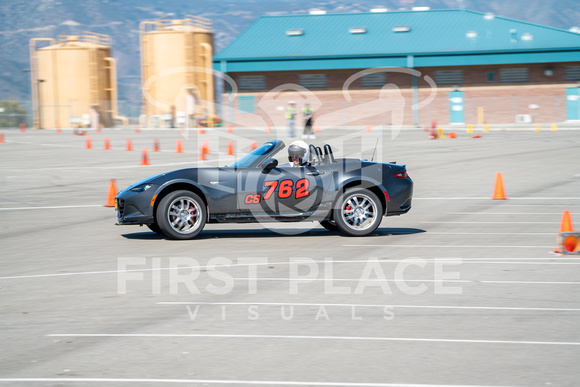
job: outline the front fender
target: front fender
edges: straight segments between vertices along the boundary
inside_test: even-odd
[[[153,212],[155,215],[158,205],[162,198],[171,192],[182,189],[191,191],[195,193],[202,198],[207,206],[209,206],[208,199],[208,193],[206,189],[201,185],[196,182],[189,179],[179,178],[177,179],[169,180],[158,187],[155,193],[154,198],[154,207]]]

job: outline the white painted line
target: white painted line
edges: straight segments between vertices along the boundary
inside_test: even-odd
[[[50,334],[46,337],[66,337],[89,338],[98,338],[102,337],[109,338],[150,338],[154,337],[159,338],[215,338],[238,339],[284,339],[297,340],[335,340],[358,341],[391,341],[414,342],[456,343],[487,344],[504,344],[527,345],[553,345],[580,346],[580,342],[561,342],[539,341],[496,340],[451,339],[429,338],[411,338],[389,337],[373,337],[351,336],[318,336],[296,335],[266,335],[218,334],[97,334],[88,333],[84,334]]]
[[[424,283],[476,283],[499,284],[513,284],[536,285],[580,285],[580,282],[576,281],[515,281],[493,280],[462,280],[440,279],[386,279],[372,278],[370,279],[365,279],[366,282],[391,282],[395,283],[404,282],[411,283],[415,282]],[[297,282],[302,281],[311,282],[315,281],[320,282],[339,282],[360,281],[360,278],[287,278],[277,277],[259,278],[233,278],[234,280],[249,281],[284,281],[288,282],[293,281]]]
[[[407,258],[392,260],[383,259],[339,260],[335,260],[329,261],[333,264],[340,264],[351,263],[356,264],[379,263],[386,263],[391,264],[405,262],[412,260],[422,259],[429,263],[432,262],[450,262],[484,264],[503,264],[507,263],[520,264],[547,264],[554,265],[559,264],[563,265],[570,264],[580,264],[575,262],[568,262],[574,260],[580,260],[580,257],[573,256],[565,257],[556,256],[549,258],[502,258],[500,257],[490,258],[421,258],[415,256]],[[133,272],[146,272],[159,271],[182,270],[188,268],[187,266],[181,266],[177,267],[170,267],[117,270],[60,273],[38,274],[0,277],[0,280],[22,279],[45,278],[69,276],[90,275],[113,274]],[[240,264],[234,263],[225,267],[233,268],[238,267],[265,266],[287,266],[298,263],[297,261],[287,262],[276,262],[254,263]],[[516,261],[555,261],[562,260],[567,262],[505,262],[505,260]],[[323,264],[327,261],[321,260],[306,261],[317,264]],[[206,265],[200,265],[199,269],[213,268],[216,266]]]
[[[544,203],[540,203],[520,204],[516,204],[502,203],[500,204],[501,208],[506,207],[537,207],[541,206],[544,207],[548,204]],[[497,201],[491,201],[490,203],[486,204],[470,204],[470,206],[476,207],[480,207],[491,208],[491,207],[498,208],[495,206],[499,203],[494,203]],[[565,205],[567,210],[568,207],[575,207],[580,205],[579,203],[567,203],[565,204],[558,204],[558,206],[563,205],[561,206]],[[549,204],[554,206],[557,204]],[[542,208],[543,211],[546,208]]]
[[[105,383],[148,383],[165,384],[169,383],[174,384],[201,384],[210,385],[214,384],[231,385],[260,385],[283,386],[327,386],[350,387],[442,387],[446,386],[451,387],[510,387],[496,385],[492,386],[474,385],[453,385],[447,384],[443,385],[427,384],[382,383],[346,382],[322,382],[306,381],[308,382],[247,380],[227,380],[205,379],[149,379],[115,378],[81,378],[68,377],[64,378],[0,378],[0,382],[17,383],[32,383],[36,382],[49,383],[96,383],[100,384]]]
[[[455,260],[464,261],[487,261],[492,262],[510,260],[517,260],[524,261],[528,260],[533,261],[546,261],[544,260],[552,261],[556,261],[561,260],[568,261],[572,259],[580,259],[579,257],[573,256],[566,257],[562,256],[555,256],[550,258],[542,257],[530,257],[526,258],[516,257],[504,257],[470,258],[433,258],[432,261],[443,261],[443,262]],[[426,259],[429,261],[432,259]]]
[[[88,208],[99,207],[103,208],[105,206],[103,205],[70,205],[68,206],[56,206],[34,207],[16,207],[4,208],[0,208],[0,211],[21,210],[29,210],[50,209],[56,209],[77,208]]]
[[[469,215],[527,215],[531,216],[536,215],[544,215],[557,216],[561,215],[561,212],[546,213],[530,212],[520,213],[522,212],[516,213],[511,213],[507,212],[503,213],[499,213],[495,212],[496,213],[484,212],[450,212],[446,214],[450,214]]]
[[[68,148],[85,149],[85,143],[80,144],[70,145],[58,144],[44,143],[26,142],[22,142],[14,141],[10,140],[5,142],[11,142],[16,144],[35,145],[40,146],[55,147]],[[114,148],[110,148],[109,152],[126,152],[126,150],[121,147]],[[167,150],[160,150],[155,153],[174,153],[173,151]],[[184,154],[196,154],[199,152],[188,151],[183,151]],[[95,151],[99,151],[99,149],[95,148]],[[220,154],[222,153],[217,153]]]
[[[418,197],[413,197],[413,200],[494,200],[490,197],[438,197],[430,198],[422,197],[424,198]],[[580,200],[580,197],[509,197],[508,200]],[[494,201],[494,203],[498,201]]]
[[[580,197],[509,197],[508,200],[580,200]]]
[[[411,199],[416,200],[491,200],[491,198],[489,197],[437,197],[433,198],[423,197],[414,197]]]
[[[139,165],[136,160],[136,165],[116,166],[97,166],[75,167],[60,167],[44,168],[22,169],[10,169],[0,170],[0,172],[21,172],[44,171],[60,170],[62,171],[66,170],[75,171],[85,171],[94,169],[97,170],[130,169],[131,168],[143,168],[162,167],[169,166],[186,165],[190,165],[197,164],[197,161],[183,162],[176,163],[154,164],[146,166]]]
[[[514,221],[458,221],[450,221],[446,222],[438,221],[422,221],[419,223],[438,224],[560,224],[560,222],[544,222]]]
[[[426,231],[425,235],[426,234],[449,235],[556,235],[556,233],[554,232],[538,233],[531,233],[533,232],[527,233],[504,233],[500,232],[496,233],[478,232],[436,232]],[[395,235],[402,235],[400,234],[392,234]]]
[[[505,307],[473,306],[456,306],[412,305],[399,305],[385,304],[381,305],[377,304],[345,304],[323,303],[278,303],[256,302],[157,302],[158,305],[219,305],[242,306],[248,306],[252,305],[263,306],[318,306],[341,307],[378,307],[383,308],[387,306],[391,308],[432,309],[448,309],[471,310],[495,310],[518,311],[546,311],[579,312],[580,308],[546,308],[536,307],[532,308],[518,307]]]
[[[511,265],[580,265],[580,262],[524,262],[502,261],[488,261],[482,260],[480,261],[471,261],[461,262],[461,264],[476,264],[499,265],[508,264]],[[448,261],[440,261],[443,262],[450,262]]]
[[[342,245],[342,247],[397,247],[420,248],[546,248],[551,249],[555,246],[519,246],[515,245],[509,246],[487,245],[422,245],[403,245],[391,244],[377,245],[367,244],[365,245]]]
[[[9,140],[4,141],[7,143],[19,144],[30,145],[47,146],[51,147],[70,148],[80,148],[80,146],[79,145],[75,145],[55,144],[40,143],[30,142],[19,141]]]
[[[472,282],[476,282],[490,284],[528,284],[549,285],[579,285],[580,282],[566,281],[522,281],[492,280],[481,280]]]

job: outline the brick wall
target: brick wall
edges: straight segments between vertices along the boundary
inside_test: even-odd
[[[483,108],[485,124],[511,124],[515,122],[515,115],[530,114],[536,123],[562,122],[566,119],[565,104],[566,87],[577,87],[577,82],[565,82],[565,66],[580,66],[580,62],[561,64],[531,64],[496,66],[473,66],[465,68],[419,68],[421,75],[418,82],[419,126],[430,126],[433,121],[446,126],[449,122],[449,92],[455,89],[451,86],[439,86],[433,91],[425,79],[425,75],[435,78],[435,71],[464,70],[464,83],[457,88],[465,93],[465,124],[478,124],[478,108]],[[255,97],[255,113],[234,112],[234,124],[240,126],[286,126],[285,109],[289,101],[296,101],[299,112],[307,101],[316,112],[316,123],[322,126],[385,125],[394,124],[413,125],[414,121],[412,82],[411,74],[395,72],[387,72],[387,85],[383,90],[361,88],[359,79],[355,80],[346,92],[342,90],[345,81],[360,70],[328,70],[321,71],[254,73],[243,73],[243,75],[265,75],[268,90],[284,84],[298,84],[298,74],[327,74],[327,90],[287,90],[280,92],[240,92],[239,95],[250,95]],[[499,72],[501,68],[529,68],[529,82],[522,84],[508,84],[500,82]],[[495,74],[494,81],[488,82],[488,74],[492,70]],[[543,71],[549,67],[553,72],[553,76],[546,76]],[[299,114],[297,126],[302,126],[302,118]],[[237,97],[233,104],[234,109],[238,108]],[[226,121],[230,118],[224,111],[223,117]],[[429,99],[432,92],[437,92],[433,99]],[[230,74],[235,80],[240,74]]]

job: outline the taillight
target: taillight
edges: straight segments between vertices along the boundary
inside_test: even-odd
[[[398,178],[408,178],[408,175],[406,170],[403,171],[395,174],[394,176]]]

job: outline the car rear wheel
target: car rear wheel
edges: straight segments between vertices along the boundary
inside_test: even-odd
[[[338,200],[334,212],[334,220],[340,231],[350,236],[363,236],[368,235],[375,231],[381,222],[383,213],[383,208],[382,204],[376,195],[367,189],[356,188],[352,188],[345,191]]]
[[[157,209],[156,217],[157,223],[161,231],[168,237],[172,239],[191,239],[197,236],[202,230],[206,222],[207,214],[206,206],[203,201],[199,196],[192,192],[184,190],[179,190],[170,193],[161,200]]]

